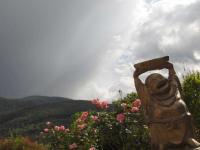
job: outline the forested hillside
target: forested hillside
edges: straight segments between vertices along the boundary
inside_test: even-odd
[[[72,114],[76,113],[76,112],[94,109],[96,108],[92,105],[91,105],[89,101],[78,100],[74,100],[66,98],[58,97],[33,96],[29,96],[31,97],[27,97],[19,99],[12,99],[0,98],[0,136],[7,136],[11,134],[20,134],[27,135],[31,136],[38,135],[41,130],[45,124],[46,121],[50,121],[55,123],[58,124],[68,125],[70,122]]]

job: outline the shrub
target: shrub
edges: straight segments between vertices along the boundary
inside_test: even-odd
[[[200,128],[200,110],[199,112],[200,104],[200,72],[191,72],[184,76],[183,79],[182,86],[183,90],[182,94],[185,102],[188,107],[189,110],[192,114],[194,118],[194,122],[196,126],[196,127]]]
[[[66,128],[63,126],[56,126],[51,123],[47,122],[47,128],[45,128],[42,137],[42,142],[48,145],[50,149],[55,149],[53,150],[62,149],[68,150],[66,149],[90,150],[101,149],[106,150],[119,149],[126,150],[145,149],[149,149],[149,139],[147,126],[145,125],[144,120],[140,107],[141,103],[139,99],[136,99],[137,95],[132,93],[127,95],[124,99],[117,101],[113,103],[113,111],[107,111],[108,105],[106,101],[100,101],[99,99],[95,99],[91,101],[100,111],[79,112],[74,115],[70,128]]]
[[[182,88],[183,88],[182,95],[185,102],[188,107],[189,111],[192,113],[194,120],[194,126],[195,124],[194,132],[196,137],[199,142],[200,140],[200,110],[199,112],[200,104],[200,72],[196,71],[198,72],[190,72],[183,77]]]

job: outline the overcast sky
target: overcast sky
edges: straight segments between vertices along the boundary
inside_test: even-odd
[[[90,99],[98,97],[105,99],[112,100],[118,96],[118,89],[122,90],[124,94],[134,91],[134,86],[132,77],[133,69],[131,65],[143,60],[168,55],[170,56],[170,61],[174,63],[175,67],[179,76],[187,70],[193,70],[200,69],[200,0],[87,0],[4,0],[0,0],[0,71],[0,96],[5,97],[21,97],[33,95],[58,96],[68,97],[76,99]]]

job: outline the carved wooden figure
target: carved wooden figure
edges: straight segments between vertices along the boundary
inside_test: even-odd
[[[144,110],[145,115],[147,119],[150,132],[151,142],[151,149],[154,150],[194,150],[200,149],[200,144],[194,139],[193,130],[192,119],[191,115],[188,110],[186,105],[181,97],[181,85],[179,80],[172,65],[169,61],[169,56],[160,58],[154,59],[139,63],[134,65],[135,68],[134,75],[135,86],[140,99],[141,99]],[[163,77],[161,74],[155,73],[149,75],[146,79],[144,84],[139,78],[139,75],[151,70],[159,70],[162,69],[169,69],[169,74],[168,78]]]

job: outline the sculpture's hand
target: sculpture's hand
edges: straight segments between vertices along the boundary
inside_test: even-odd
[[[173,69],[173,64],[169,62],[165,62],[161,64],[156,64],[158,65],[154,68],[161,70],[162,69],[169,69],[169,70]]]
[[[141,70],[137,68],[134,72],[133,75],[134,78],[137,78],[141,73],[142,75],[142,71]]]
[[[169,62],[167,62],[164,64],[164,68],[168,69],[170,69],[168,70],[173,69],[173,64]]]

